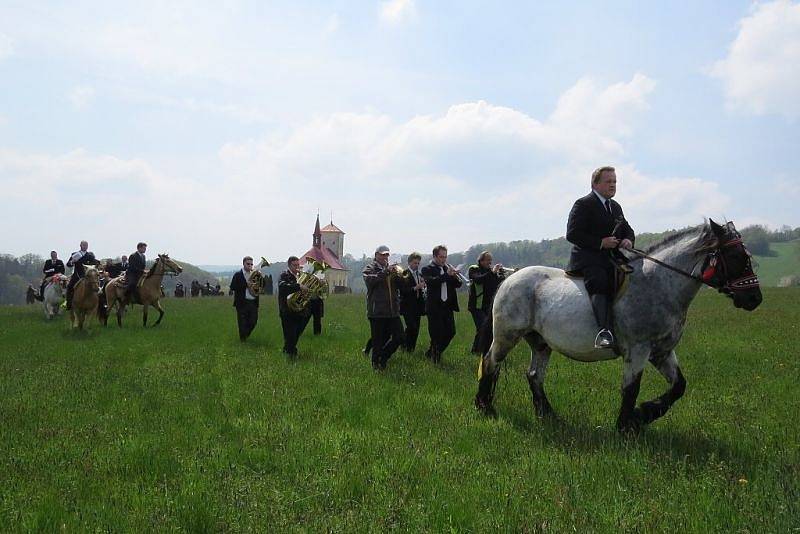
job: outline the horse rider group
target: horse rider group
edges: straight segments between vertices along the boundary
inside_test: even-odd
[[[42,270],[44,276],[36,299],[43,300],[45,285],[55,274],[65,274],[67,266],[74,269],[67,286],[66,301],[66,309],[71,310],[75,285],[85,276],[87,265],[101,265],[93,252],[89,251],[89,243],[84,239],[80,244],[80,248],[71,254],[66,264],[59,258],[56,251],[51,251],[50,258],[45,263]],[[107,276],[103,279],[110,280],[125,274],[125,295],[129,300],[135,297],[135,290],[139,280],[146,269],[146,243],[140,242],[137,246],[137,250],[129,256],[122,256],[119,262],[115,263],[108,260],[102,269]]]

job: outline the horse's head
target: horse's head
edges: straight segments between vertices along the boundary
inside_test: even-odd
[[[159,260],[164,264],[165,270],[179,274],[181,273],[183,269],[182,266],[175,261],[170,258],[168,254],[164,253],[158,255]]]
[[[753,270],[750,252],[746,248],[739,233],[731,221],[722,227],[710,219],[710,225],[717,242],[713,251],[707,256],[702,269],[702,280],[732,298],[736,307],[751,311],[760,305],[762,298],[758,278]]]
[[[98,269],[94,266],[87,266],[84,277],[88,285],[92,291],[99,291],[99,273]]]

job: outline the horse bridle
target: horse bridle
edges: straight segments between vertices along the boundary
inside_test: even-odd
[[[720,244],[704,258],[700,276],[674,266],[670,265],[635,248],[628,249],[633,253],[668,269],[713,288],[722,293],[732,295],[736,292],[758,288],[760,284],[757,276],[753,271],[750,252],[745,247],[740,234],[736,231],[732,238]],[[722,249],[741,246],[747,257],[745,269],[742,276],[732,280],[728,280],[728,264]]]

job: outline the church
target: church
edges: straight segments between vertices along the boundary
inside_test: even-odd
[[[325,278],[328,282],[331,293],[348,292],[348,283],[347,270],[342,263],[343,251],[344,232],[334,225],[332,219],[330,224],[321,229],[318,214],[313,235],[312,246],[305,254],[299,256],[301,265],[305,265],[307,256],[326,263],[331,267],[325,272]]]

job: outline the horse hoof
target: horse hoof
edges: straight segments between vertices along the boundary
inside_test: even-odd
[[[496,417],[497,413],[490,401],[481,398],[476,396],[474,403],[476,408],[482,415],[492,417]]]

